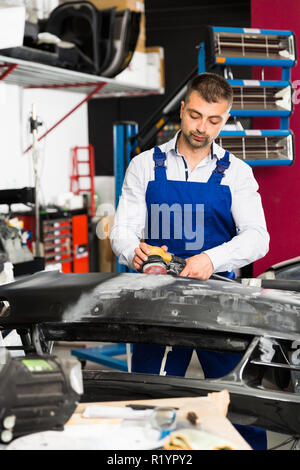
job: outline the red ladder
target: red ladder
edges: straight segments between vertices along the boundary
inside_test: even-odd
[[[90,193],[90,206],[89,208],[91,217],[92,216],[93,218],[96,214],[95,189],[95,173],[94,152],[94,147],[90,144],[85,147],[75,146],[72,150],[72,174],[70,178],[70,191],[75,194],[78,195],[82,193]],[[79,151],[83,150],[88,150],[88,159],[79,159]],[[88,188],[83,188],[80,184],[81,180],[89,178],[90,182]],[[80,172],[80,168],[82,170],[83,165],[86,167],[88,164],[88,173],[84,173]]]

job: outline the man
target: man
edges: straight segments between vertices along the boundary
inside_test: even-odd
[[[234,270],[249,264],[265,255],[268,251],[269,239],[257,183],[249,166],[219,146],[214,141],[228,120],[233,98],[232,88],[224,78],[215,74],[205,73],[197,76],[190,83],[180,110],[181,129],[173,139],[159,147],[142,153],[132,160],[127,170],[111,236],[111,245],[120,262],[140,271],[149,251],[149,246],[158,246],[186,259],[186,266],[180,275],[206,280],[214,273],[234,278]],[[134,344],[133,348],[132,365],[133,372],[156,373],[161,372],[161,364],[165,363],[163,372],[169,375],[184,376],[192,355],[192,350],[187,348],[171,348],[166,357],[166,350],[163,346]],[[210,351],[196,350],[206,378],[224,377],[241,360],[239,355]],[[258,448],[265,448],[265,434],[259,440]],[[248,439],[252,447],[257,446],[255,440]]]

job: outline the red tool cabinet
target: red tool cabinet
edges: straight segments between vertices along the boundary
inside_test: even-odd
[[[45,266],[58,263],[62,263],[62,271],[66,273],[80,273],[89,272],[88,214],[77,211],[67,211],[69,212],[40,214],[41,231],[42,255],[45,259]],[[16,216],[24,222],[24,229],[32,233],[32,240],[35,241],[35,216],[32,214],[24,214],[17,213]]]

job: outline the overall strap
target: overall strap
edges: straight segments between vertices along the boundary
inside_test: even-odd
[[[165,167],[166,154],[162,152],[158,146],[155,146],[154,149],[153,157],[155,164],[154,171],[155,169],[155,180],[166,180],[166,165]]]
[[[213,171],[208,181],[210,183],[220,184],[223,177],[224,177],[224,173],[228,168],[230,165],[229,157],[230,153],[227,149],[225,152],[224,158],[223,156],[220,160],[217,160],[216,168]]]

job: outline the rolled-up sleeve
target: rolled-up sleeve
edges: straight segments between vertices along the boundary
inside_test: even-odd
[[[119,259],[119,263],[132,267],[132,262],[134,255],[134,250],[139,244],[142,237],[143,237],[146,217],[145,184],[143,175],[144,171],[144,167],[140,159],[141,155],[133,159],[127,169],[125,176],[121,194],[114,219],[114,223],[110,235],[110,239],[112,250]]]
[[[231,189],[232,197],[232,201],[231,212],[236,225],[236,231],[237,235],[230,241],[206,251],[212,262],[214,267],[214,272],[218,272],[229,271],[243,267],[265,256],[269,249],[269,242],[270,238],[267,229],[261,198],[258,192],[258,184],[254,177],[251,167],[246,164],[242,164],[239,168],[238,176],[233,189]]]

